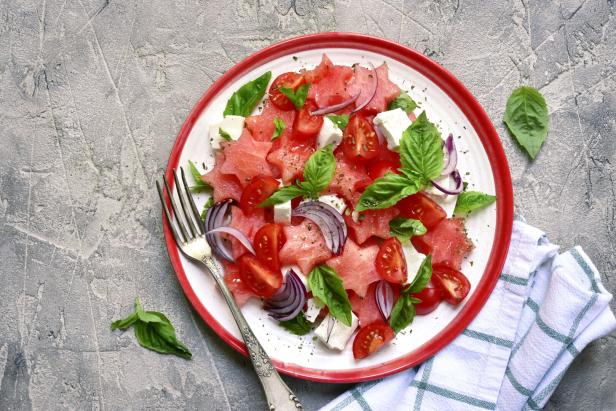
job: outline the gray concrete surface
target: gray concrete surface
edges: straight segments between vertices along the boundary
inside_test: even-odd
[[[581,243],[600,269],[607,288],[616,292],[616,24],[614,0],[435,1],[276,1],[2,0],[0,4],[0,275],[0,409],[262,409],[265,403],[247,361],[230,349],[199,319],[184,297],[169,263],[161,233],[161,215],[153,183],[163,170],[174,138],[189,110],[214,79],[245,56],[277,40],[304,33],[337,30],[369,33],[397,40],[423,52],[449,69],[470,88],[487,110],[499,132],[508,156],[515,187],[516,207],[530,222],[545,228],[552,240],[566,248]],[[616,337],[610,336],[592,344],[579,356],[551,400],[548,409],[616,409]],[[523,83],[541,89],[549,104],[551,128],[547,142],[535,162],[529,162],[505,132],[501,120],[509,91]],[[110,333],[109,323],[127,313],[138,294],[148,307],[166,312],[195,356],[192,361],[154,354],[135,345],[132,334]],[[318,384],[287,378],[309,410],[322,405],[349,386]]]

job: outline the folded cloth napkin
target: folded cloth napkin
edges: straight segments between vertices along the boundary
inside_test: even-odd
[[[491,409],[506,410],[541,409],[546,403],[576,355],[589,343],[616,330],[616,319],[608,306],[612,296],[603,286],[599,272],[579,246],[558,256],[558,246],[550,243],[543,232],[516,219],[513,226],[511,244],[506,262],[497,285],[484,307],[468,328],[448,346],[418,367],[380,380],[361,384],[341,395],[322,409],[327,410],[457,410]]]

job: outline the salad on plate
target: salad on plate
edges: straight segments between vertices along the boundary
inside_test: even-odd
[[[239,87],[230,97],[218,123],[210,125],[208,139],[215,157],[215,165],[203,174],[191,163],[198,189],[212,190],[202,215],[209,245],[225,266],[225,280],[239,305],[258,298],[271,319],[290,332],[301,336],[313,332],[320,343],[333,350],[344,350],[349,344],[356,359],[366,358],[390,342],[413,322],[415,315],[426,315],[442,304],[460,305],[470,291],[470,284],[460,267],[474,247],[464,228],[469,213],[495,202],[495,196],[468,190],[457,168],[457,153],[453,135],[440,132],[407,92],[390,80],[385,62],[377,67],[370,64],[336,65],[325,55],[315,69],[280,74],[273,81],[269,71]]]

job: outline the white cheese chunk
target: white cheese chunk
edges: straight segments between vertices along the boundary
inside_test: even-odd
[[[215,150],[219,150],[221,148],[220,144],[226,140],[220,135],[220,130],[222,130],[229,135],[231,139],[235,141],[239,139],[243,131],[245,121],[245,117],[233,115],[228,115],[219,123],[210,126],[209,134],[211,147]]]
[[[430,188],[426,189],[425,192],[427,194],[444,209],[447,214],[448,219],[452,217],[455,206],[457,199],[457,195],[448,195],[439,190],[435,186],[430,186]],[[445,189],[455,189],[455,182],[449,176],[445,176],[440,178],[434,181]]]
[[[416,250],[410,242],[409,244],[403,245],[402,249],[406,260],[408,276],[407,283],[408,284],[412,283],[416,276],[420,267],[426,256],[416,251]]]
[[[332,316],[328,314],[318,327],[315,330],[315,334],[328,348],[342,351],[358,326],[358,319],[352,312],[352,321],[350,327],[340,322]]]
[[[322,307],[315,302],[314,298],[312,298],[307,300],[306,305],[307,307],[304,314],[306,318],[309,322],[314,323],[318,316],[320,312]]]
[[[376,115],[373,120],[373,124],[378,127],[380,132],[385,138],[387,142],[387,146],[389,150],[398,150],[403,133],[411,124],[411,121],[405,111],[400,108],[382,112]]]
[[[328,195],[323,195],[318,198],[318,200],[333,207],[343,216],[344,211],[346,210],[347,206],[345,202],[342,198],[337,195],[333,194],[326,194]]]
[[[325,117],[324,116],[323,123],[318,136],[317,141],[318,148],[324,147],[332,143],[334,148],[341,142],[343,134],[342,130],[335,125],[329,118]]]
[[[286,202],[281,204],[276,204],[274,207],[274,222],[282,224],[291,224],[291,218],[292,210],[291,199]]]

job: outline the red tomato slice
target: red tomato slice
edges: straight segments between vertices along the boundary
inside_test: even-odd
[[[353,354],[355,359],[360,359],[365,358],[377,351],[383,346],[394,338],[395,334],[392,328],[383,321],[377,321],[359,329],[353,343]]]
[[[433,267],[432,282],[442,290],[443,299],[447,302],[453,305],[458,305],[468,295],[470,288],[470,283],[464,274],[459,271],[443,265],[435,265]]]
[[[398,203],[398,207],[402,216],[408,218],[418,219],[429,229],[445,218],[446,218],[447,214],[443,208],[425,194],[421,193],[417,193],[403,199]]]
[[[406,282],[407,278],[407,268],[405,259],[400,241],[397,238],[393,237],[384,241],[381,245],[377,254],[375,264],[377,271],[382,278],[389,282],[393,283],[402,284]]]
[[[344,154],[349,160],[362,161],[375,158],[379,153],[379,144],[377,136],[369,121],[361,115],[355,114],[350,119],[348,124],[343,133],[342,149]]]
[[[276,271],[280,270],[279,251],[282,247],[285,241],[284,233],[281,225],[269,223],[263,226],[256,232],[253,243],[255,250],[257,259],[269,268]]]
[[[280,75],[274,80],[269,90],[269,96],[271,103],[281,110],[289,111],[295,109],[294,104],[279,90],[281,87],[288,88],[295,90],[304,82],[304,78],[300,74],[292,72],[288,72]]]
[[[319,132],[323,123],[323,116],[314,116],[310,115],[310,112],[315,110],[318,108],[314,102],[310,100],[307,100],[302,108],[297,112],[295,120],[293,124],[293,138],[300,140],[305,140],[316,136]]]
[[[262,202],[274,193],[278,189],[279,183],[277,180],[272,177],[266,177],[262,176],[253,178],[251,182],[244,188],[240,201],[240,208],[247,214],[251,212]]]
[[[374,181],[378,178],[382,177],[389,172],[399,174],[398,168],[400,168],[400,164],[393,161],[385,160],[382,160],[375,162],[368,165],[368,174]]]
[[[426,287],[421,291],[417,293],[412,294],[412,296],[421,300],[421,303],[415,304],[416,314],[419,315],[425,315],[430,313],[436,309],[439,305],[442,299],[442,292],[439,288],[431,287]]]
[[[249,287],[255,294],[267,298],[273,296],[282,285],[283,279],[281,272],[278,270],[273,270],[262,263],[254,256],[250,254],[244,254],[238,259],[240,274],[240,276],[245,285]]]

